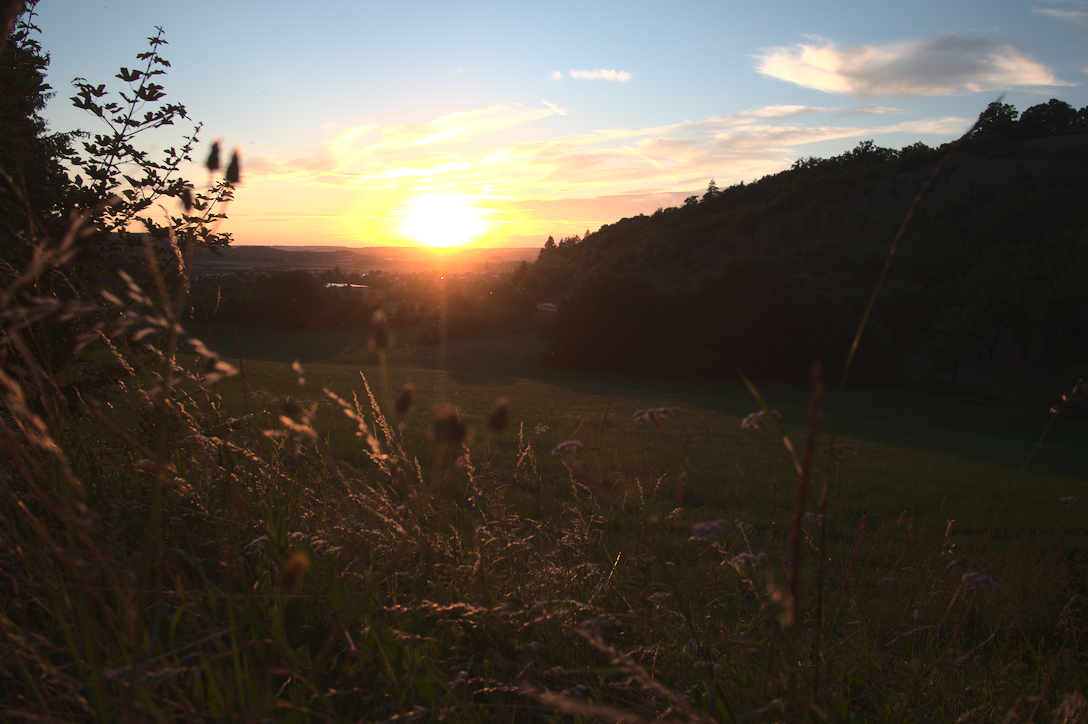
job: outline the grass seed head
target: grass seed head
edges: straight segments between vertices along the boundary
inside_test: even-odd
[[[398,416],[403,417],[407,415],[411,408],[415,391],[415,386],[410,383],[406,383],[401,389],[395,403],[395,411]]]
[[[387,350],[391,348],[395,345],[395,339],[389,330],[386,318],[384,312],[379,308],[374,314],[371,321],[372,331],[372,335],[368,345],[372,348],[379,350]]]
[[[496,402],[495,406],[488,418],[487,425],[492,432],[499,433],[505,429],[508,419],[508,400],[504,397],[500,397]]]
[[[225,176],[225,180],[229,183],[236,184],[240,183],[240,149],[235,148],[232,154],[232,157],[227,169]]]
[[[226,377],[237,375],[239,370],[232,365],[224,361],[214,354],[206,359],[203,374],[204,381],[208,384],[213,384]]]
[[[1079,692],[1064,693],[1061,703],[1053,712],[1053,717],[1052,721],[1056,724],[1080,724],[1088,720],[1088,698]]]
[[[437,418],[433,427],[432,438],[435,442],[454,445],[459,445],[465,438],[467,430],[462,421],[458,409],[447,403],[442,403],[437,406],[436,411]]]
[[[289,417],[297,421],[297,419],[303,414],[303,408],[298,402],[292,399],[288,399],[282,406],[283,413]]]
[[[209,172],[213,173],[220,168],[220,153],[221,145],[219,139],[216,139],[213,143],[212,147],[206,161],[206,166]]]
[[[297,587],[301,581],[305,573],[311,567],[311,562],[308,556],[301,552],[295,552],[286,562],[282,571],[282,582],[283,588],[289,591]]]

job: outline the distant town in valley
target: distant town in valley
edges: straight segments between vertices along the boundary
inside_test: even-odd
[[[541,248],[471,248],[441,249],[421,247],[377,247],[233,245],[222,249],[221,256],[206,252],[194,262],[194,272],[205,279],[226,275],[253,276],[291,270],[303,270],[317,272],[339,268],[346,275],[380,271],[387,273],[421,273],[431,271],[441,274],[477,275],[510,272],[522,262],[533,262],[538,256]]]

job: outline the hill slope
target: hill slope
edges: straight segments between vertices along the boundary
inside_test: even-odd
[[[732,375],[738,366],[750,373],[782,378],[802,377],[814,356],[837,370],[888,253],[889,244],[915,194],[948,149],[915,144],[897,151],[867,143],[832,159],[802,159],[781,173],[719,191],[712,183],[704,197],[690,197],[684,205],[606,225],[596,232],[546,245],[524,282],[542,298],[560,301],[549,343],[549,359],[557,364],[604,370],[630,370]],[[979,357],[990,367],[1011,349],[1040,375],[1088,373],[1088,174],[1088,132],[1029,138],[1005,129],[984,128],[952,163],[915,218],[880,298],[856,367],[861,379],[893,381],[909,357],[928,375],[956,378],[962,362]]]

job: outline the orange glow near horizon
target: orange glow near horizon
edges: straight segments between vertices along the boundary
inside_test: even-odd
[[[484,232],[489,224],[484,220],[482,211],[462,196],[441,194],[425,194],[416,197],[409,202],[412,206],[403,223],[403,232],[430,248],[453,248],[466,246]]]

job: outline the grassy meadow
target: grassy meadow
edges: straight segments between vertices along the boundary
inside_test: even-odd
[[[693,379],[600,377],[549,369],[530,362],[541,345],[531,324],[513,334],[431,347],[415,345],[412,329],[391,330],[401,338],[391,349],[372,349],[367,332],[209,328],[176,332],[165,310],[130,286],[135,303],[81,363],[80,374],[121,380],[109,393],[85,396],[62,377],[55,384],[69,395],[25,397],[7,376],[4,428],[12,465],[4,475],[0,699],[10,720],[65,721],[956,721],[1032,720],[1041,712],[1072,722],[1084,713],[1084,507],[1070,501],[1085,485],[1085,422],[1010,403],[967,401],[899,390],[847,390],[838,417],[838,456],[816,453],[802,517],[795,464],[777,432],[740,423],[760,407],[743,384]],[[801,456],[808,445],[808,389],[758,384]],[[835,393],[830,389],[814,449],[829,445]],[[637,410],[668,410],[636,425]],[[415,387],[410,409],[399,396],[407,382]],[[870,522],[851,554],[862,512]],[[570,439],[582,446],[553,455]]]
[[[389,389],[395,394],[406,382],[416,386],[417,398],[405,437],[425,448],[435,405],[445,402],[458,406],[470,426],[486,431],[486,419],[497,397],[509,399],[512,430],[487,442],[484,451],[500,470],[516,458],[518,425],[540,457],[548,477],[565,476],[564,464],[579,464],[581,473],[607,488],[600,491],[606,500],[630,495],[633,482],[672,491],[675,495],[661,504],[683,507],[685,519],[733,516],[763,527],[790,525],[797,479],[785,447],[768,429],[742,430],[741,420],[760,406],[742,383],[713,380],[595,376],[548,369],[533,363],[512,361],[540,344],[530,332],[455,343],[445,350],[414,344],[414,329],[405,329],[388,356]],[[1086,524],[1078,509],[1056,503],[1058,498],[1080,496],[1088,482],[1088,423],[1059,418],[1051,428],[1044,410],[889,389],[858,389],[845,392],[838,418],[837,443],[855,445],[861,450],[838,466],[831,499],[835,530],[849,539],[862,511],[956,520],[963,523],[1045,529],[1060,520],[1075,527]],[[204,336],[228,358],[241,352],[245,376],[222,384],[220,391],[232,406],[244,405],[242,386],[269,392],[280,399],[321,399],[326,388],[340,395],[363,394],[362,374],[380,398],[385,392],[377,352],[367,347],[367,331],[241,329],[214,329]],[[768,385],[759,389],[769,405],[781,412],[784,426],[794,440],[803,439],[809,390],[794,386]],[[337,456],[355,462],[363,455],[349,420],[325,408],[321,426]],[[556,445],[571,438],[601,449],[574,462],[546,455]],[[659,426],[632,422],[637,409],[676,406],[682,412]],[[820,446],[829,445],[835,398],[834,389],[825,396]],[[297,358],[304,366],[306,385],[300,388],[291,365]],[[1031,455],[1045,430],[1044,444]]]

